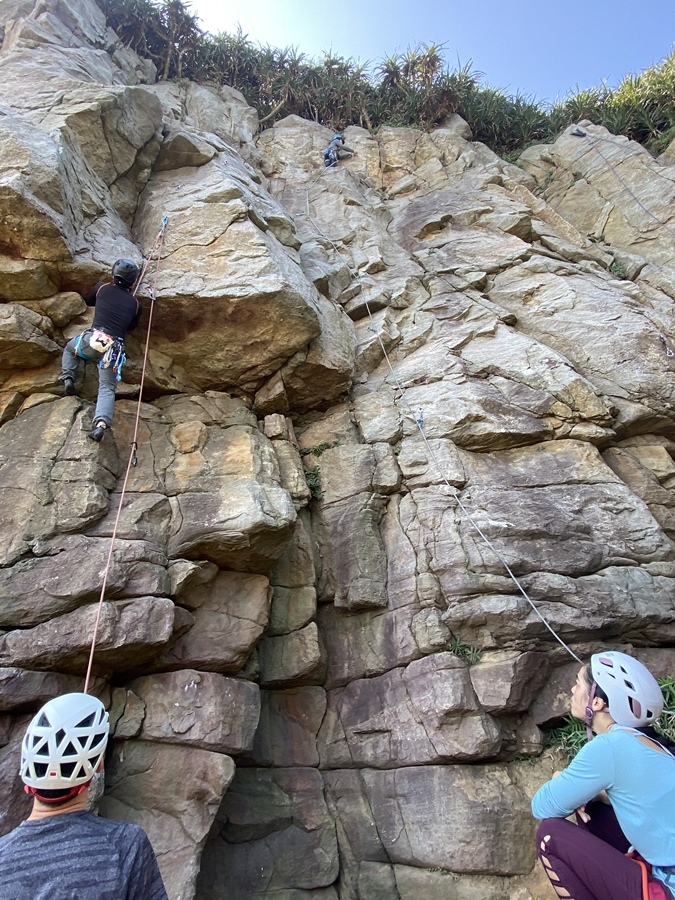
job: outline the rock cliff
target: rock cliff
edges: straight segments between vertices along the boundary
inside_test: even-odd
[[[505,571],[506,562],[545,618],[580,656],[606,645],[632,649],[660,675],[675,671],[675,315],[675,166],[586,121],[566,131],[553,145],[528,148],[517,167],[498,158],[455,115],[434,131],[346,129],[358,156],[330,171],[321,166],[329,129],[291,116],[260,132],[256,114],[234,88],[157,81],[152,66],[121,45],[92,0],[4,0],[0,5],[0,693],[0,831],[7,832],[25,816],[27,799],[17,789],[17,758],[27,716],[49,697],[81,686],[132,433],[145,334],[131,337],[111,435],[99,446],[87,440],[97,375],[87,370],[76,397],[64,397],[56,382],[62,345],[91,321],[81,297],[117,257],[147,254],[164,216],[170,217],[158,275],[138,452],[120,515],[95,661],[94,689],[110,707],[114,734],[101,813],[142,823],[153,841],[172,900],[418,900],[530,900],[552,896],[534,866],[529,797],[556,765],[538,727],[559,717],[577,670]],[[138,295],[148,311],[150,281]]]

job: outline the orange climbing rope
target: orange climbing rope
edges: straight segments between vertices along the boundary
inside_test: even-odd
[[[150,291],[150,302],[149,317],[144,351],[137,408],[133,436],[130,447],[130,451],[121,491],[115,520],[98,603],[84,686],[84,694],[88,693],[92,670],[103,604],[111,562],[129,476],[131,468],[137,464],[137,440],[144,383],[152,324],[156,288],[164,240],[164,236],[168,221],[168,217],[164,216],[160,230],[141,270],[134,296],[143,279],[152,260],[156,256],[156,265],[152,285]]]

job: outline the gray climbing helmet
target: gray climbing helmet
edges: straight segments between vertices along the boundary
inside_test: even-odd
[[[663,709],[664,701],[661,689],[655,678],[643,664],[624,653],[617,651],[608,651],[591,656],[591,671],[594,682],[603,690],[608,699],[608,712],[618,724],[638,728],[653,724],[659,717]]]
[[[139,268],[131,259],[123,258],[116,261],[112,268],[112,275],[115,280],[119,280],[126,286],[131,287],[136,281],[139,275]]]

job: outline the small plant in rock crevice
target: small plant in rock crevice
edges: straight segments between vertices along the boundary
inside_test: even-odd
[[[338,440],[330,442],[324,441],[314,446],[300,450],[300,456],[303,457],[310,455],[317,457],[319,457],[326,451],[335,447],[340,446],[341,442]]]
[[[480,649],[468,644],[464,643],[458,638],[453,635],[450,642],[449,647],[450,651],[455,655],[471,664],[479,662],[481,657],[481,653]]]
[[[619,279],[624,280],[628,280],[628,273],[623,264],[619,260],[615,259],[609,266],[609,272]]]
[[[585,722],[570,715],[565,717],[562,724],[549,729],[545,729],[545,747],[561,750],[572,760],[587,741],[587,734]]]
[[[655,725],[655,729],[675,743],[675,678],[671,677],[666,677],[657,679],[661,687],[664,697],[664,709],[671,711],[662,713],[658,721]]]
[[[323,499],[323,493],[321,483],[321,475],[319,466],[315,465],[307,468],[305,471],[305,479],[310,491],[312,499],[319,500]]]

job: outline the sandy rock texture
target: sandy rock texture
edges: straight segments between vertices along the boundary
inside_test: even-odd
[[[529,798],[563,761],[544,746],[544,729],[561,720],[577,668],[522,594],[580,657],[609,646],[634,652],[660,676],[675,675],[675,354],[671,162],[585,121],[567,129],[553,144],[526,149],[516,166],[476,141],[458,115],[432,130],[346,128],[346,140],[358,155],[327,171],[321,161],[331,130],[291,115],[260,131],[257,114],[234,88],[157,81],[154,67],[119,42],[92,0],[3,0],[0,17],[0,490],[0,832],[6,833],[28,814],[17,776],[20,742],[29,715],[50,697],[81,688],[114,530],[91,689],[110,707],[113,737],[101,814],[141,823],[154,845],[171,900],[553,900],[535,860]],[[87,439],[97,384],[94,368],[83,366],[72,398],[56,383],[62,346],[92,321],[82,297],[118,257],[145,258],[160,248],[138,291],[144,311],[118,391],[113,429],[98,446]],[[150,309],[153,315],[142,403],[137,403]],[[138,411],[137,459],[120,496]]]

